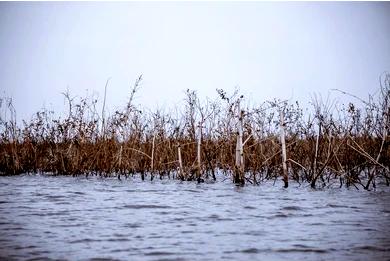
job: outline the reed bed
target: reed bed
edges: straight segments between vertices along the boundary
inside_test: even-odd
[[[134,95],[139,89],[141,77],[137,79],[131,91],[129,100],[122,109],[108,115],[103,104],[102,112],[97,110],[98,100],[91,97],[82,98],[72,97],[68,92],[63,94],[67,102],[68,112],[66,117],[56,117],[54,112],[42,109],[29,121],[23,121],[22,127],[16,124],[16,112],[10,99],[2,98],[0,102],[1,111],[0,126],[0,175],[9,175],[33,172],[47,172],[60,175],[85,175],[116,176],[120,179],[132,175],[139,175],[142,179],[169,178],[201,182],[206,179],[215,180],[217,173],[222,173],[238,184],[250,183],[257,184],[266,180],[275,180],[282,177],[286,188],[289,180],[309,184],[314,187],[336,184],[366,189],[375,188],[378,181],[389,186],[390,153],[388,136],[390,107],[390,74],[381,75],[380,92],[366,101],[360,99],[360,107],[352,103],[341,105],[317,97],[313,99],[312,107],[305,110],[296,102],[273,100],[254,107],[244,103],[246,99],[236,91],[230,94],[217,88],[219,98],[215,100],[200,100],[195,91],[186,90],[184,107],[168,112],[161,110],[149,111],[134,105]]]

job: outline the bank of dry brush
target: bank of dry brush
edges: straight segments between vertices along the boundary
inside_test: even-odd
[[[282,175],[284,162],[288,170],[284,179],[286,187],[289,179],[316,187],[336,182],[342,185],[368,188],[375,187],[379,180],[389,185],[390,150],[388,137],[390,106],[390,74],[384,74],[381,78],[380,94],[366,101],[360,100],[360,107],[351,103],[342,106],[317,98],[313,99],[312,108],[303,110],[298,103],[276,100],[257,106],[245,106],[245,99],[236,92],[229,94],[222,90],[217,90],[219,96],[217,100],[200,100],[195,91],[186,90],[184,107],[168,112],[162,110],[148,111],[134,105],[134,94],[138,91],[141,77],[136,82],[130,93],[130,99],[122,110],[118,110],[107,116],[105,110],[98,112],[97,107],[98,101],[92,97],[74,98],[68,93],[63,94],[67,102],[68,113],[65,118],[56,117],[53,112],[46,110],[38,111],[30,121],[24,121],[22,127],[16,124],[16,112],[10,99],[1,98],[0,139],[0,173],[5,176],[31,172],[45,172],[64,175],[93,175],[126,177],[138,174],[142,179],[171,178],[202,181],[206,179],[215,179],[219,172],[232,177],[233,182],[259,184],[262,180],[276,179]],[[285,141],[285,157],[282,150],[281,135]]]

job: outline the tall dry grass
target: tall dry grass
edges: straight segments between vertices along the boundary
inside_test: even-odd
[[[53,111],[41,110],[29,121],[23,121],[23,126],[17,126],[15,110],[10,99],[4,98],[0,99],[0,172],[3,176],[31,172],[47,172],[64,175],[93,175],[125,177],[138,174],[142,179],[169,178],[201,182],[205,179],[216,179],[217,172],[232,177],[233,182],[258,184],[262,181],[276,179],[284,174],[285,186],[288,186],[288,178],[300,183],[309,183],[312,187],[336,184],[368,189],[376,186],[379,180],[389,185],[390,152],[389,148],[390,74],[384,74],[381,78],[380,94],[365,101],[359,101],[364,107],[358,107],[352,103],[342,106],[317,97],[313,99],[312,108],[303,110],[298,103],[276,100],[251,107],[244,104],[245,100],[237,91],[229,95],[224,90],[217,90],[219,96],[217,100],[200,100],[195,91],[187,90],[185,94],[185,107],[167,112],[162,110],[148,111],[134,105],[134,94],[139,90],[140,76],[131,91],[129,100],[122,110],[118,110],[107,116],[104,106],[101,114],[97,109],[98,101],[91,97],[82,98],[72,97],[69,92],[63,93],[67,103],[68,112],[65,118],[56,117]],[[285,141],[285,154],[282,158],[281,132]],[[288,170],[283,171],[283,160]],[[244,157],[237,161],[237,155]]]

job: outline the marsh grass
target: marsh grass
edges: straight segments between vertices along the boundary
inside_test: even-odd
[[[262,181],[276,179],[283,175],[285,180],[292,179],[300,183],[307,183],[314,187],[327,185],[336,181],[342,186],[370,189],[380,181],[389,186],[390,149],[388,136],[390,105],[390,74],[384,74],[381,78],[380,94],[375,97],[371,95],[368,101],[361,100],[362,108],[350,103],[343,107],[315,96],[311,108],[304,111],[298,103],[276,100],[257,106],[245,106],[243,97],[236,91],[230,95],[222,90],[217,90],[219,98],[213,101],[208,99],[201,101],[195,91],[186,90],[183,111],[147,111],[134,105],[133,101],[142,77],[138,78],[130,93],[130,99],[123,109],[106,116],[105,107],[100,114],[96,109],[98,101],[90,97],[82,98],[71,97],[70,92],[62,93],[67,101],[68,113],[66,118],[55,117],[54,112],[44,110],[37,112],[30,121],[23,121],[23,126],[18,127],[16,123],[16,113],[11,99],[1,98],[0,139],[0,173],[5,176],[31,172],[48,172],[60,175],[93,175],[126,177],[130,175],[140,175],[142,179],[169,178],[201,182],[205,179],[216,179],[216,169],[232,178],[232,182],[258,184]],[[285,142],[286,155],[282,154],[281,133]],[[288,170],[283,170],[283,160]],[[244,157],[237,161],[237,155]]]

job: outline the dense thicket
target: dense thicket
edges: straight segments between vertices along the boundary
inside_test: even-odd
[[[134,95],[138,90],[141,77],[136,82],[130,93],[129,101],[124,108],[106,116],[104,105],[102,111],[96,110],[98,101],[90,97],[74,98],[64,92],[68,107],[67,117],[55,117],[54,113],[47,110],[40,111],[28,122],[24,121],[21,127],[16,125],[15,112],[10,99],[1,98],[0,139],[0,172],[3,176],[29,172],[47,172],[66,175],[110,175],[125,176],[137,174],[143,178],[166,177],[193,180],[214,179],[217,171],[235,177],[233,181],[242,183],[247,182],[258,184],[261,180],[278,178],[282,172],[282,159],[280,135],[282,127],[285,135],[288,177],[299,182],[309,182],[313,187],[336,181],[343,185],[368,188],[376,185],[379,179],[389,185],[390,152],[388,135],[390,106],[390,74],[384,74],[381,78],[380,92],[366,101],[360,100],[359,108],[352,103],[342,106],[319,98],[313,99],[312,108],[302,110],[298,103],[276,100],[257,106],[244,106],[245,100],[237,91],[230,95],[218,89],[219,99],[200,101],[195,91],[186,90],[184,107],[167,112],[160,110],[149,112],[134,105]],[[237,169],[237,155],[240,118],[242,126],[242,149],[243,161],[241,174]],[[284,122],[281,126],[281,115]]]

